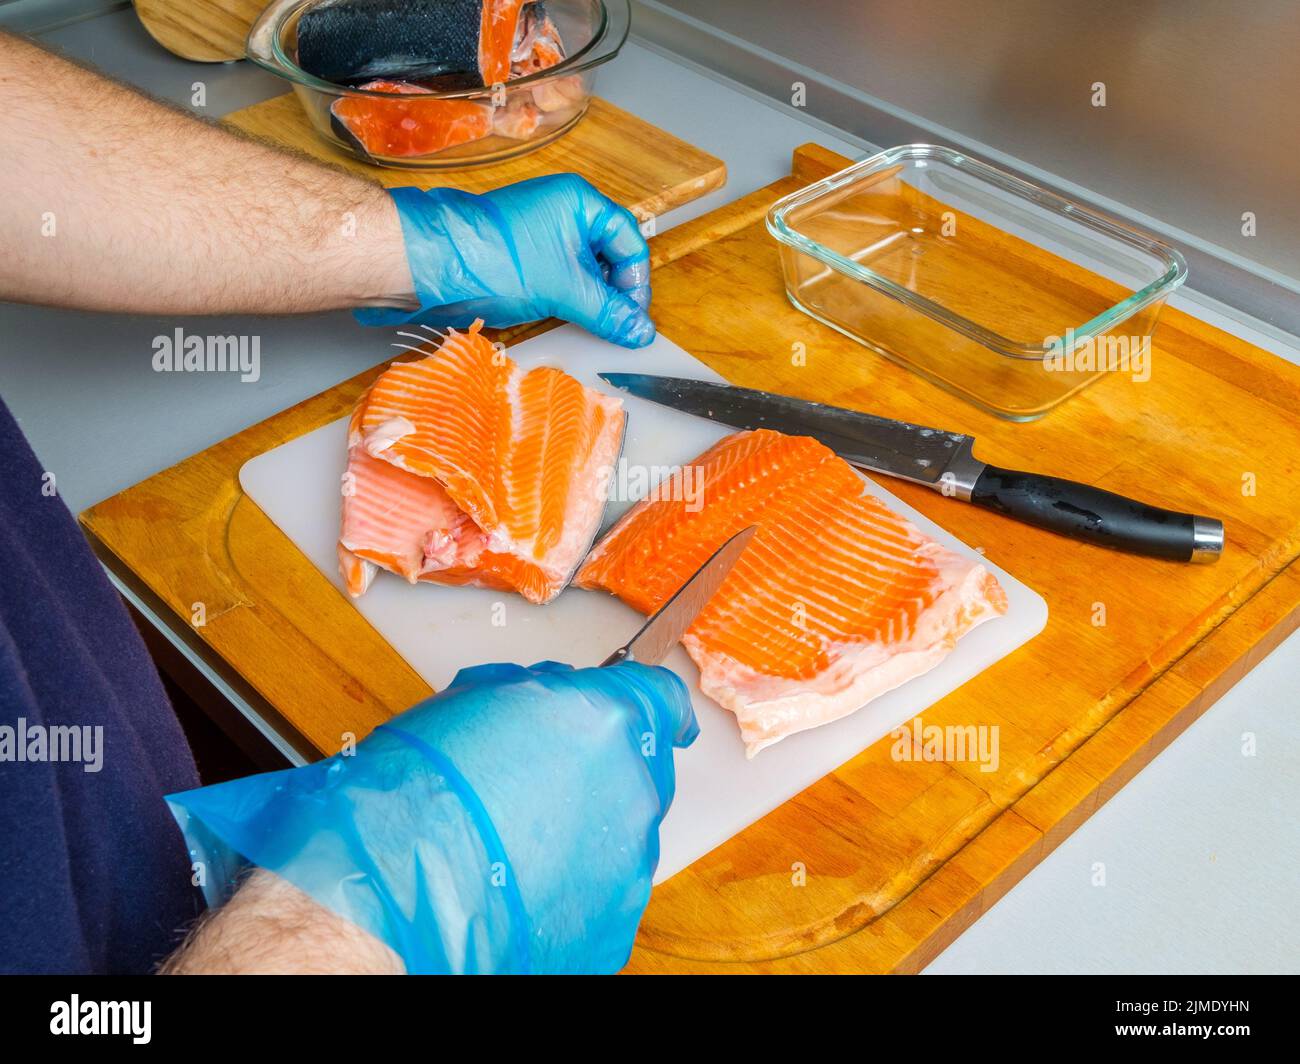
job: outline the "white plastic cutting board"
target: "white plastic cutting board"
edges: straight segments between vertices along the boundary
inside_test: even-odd
[[[668,878],[922,711],[1038,633],[1047,621],[1045,600],[997,566],[989,565],[1003,585],[1010,603],[1008,613],[973,630],[936,669],[883,696],[847,719],[790,737],[747,761],[733,717],[697,691],[697,669],[679,646],[665,662],[691,686],[702,733],[690,749],[676,752],[677,796],[664,825],[657,881]],[[598,663],[636,631],[644,618],[609,595],[571,588],[546,607],[531,606],[516,596],[488,590],[415,586],[382,571],[355,607],[434,689],[442,689],[462,666],[501,661],[529,664],[548,659],[584,666]],[[341,591],[336,550],[347,419],[338,420],[249,461],[239,473],[244,491]],[[557,364],[590,386],[612,390],[595,376],[599,371],[626,370],[718,380],[718,376],[662,335],[648,348],[634,353],[611,345],[569,325],[510,348],[510,354],[522,365]],[[728,431],[709,422],[627,396],[628,425],[621,469],[629,473],[688,462]],[[975,552],[869,479],[868,489],[945,546],[973,557]],[[606,521],[613,521],[634,499],[611,503]]]

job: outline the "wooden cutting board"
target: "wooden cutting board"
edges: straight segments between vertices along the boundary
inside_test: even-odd
[[[925,712],[925,725],[996,725],[1001,742],[998,771],[982,772],[977,764],[894,758],[884,739],[654,890],[629,967],[633,971],[916,971],[927,963],[1300,623],[1300,368],[1168,307],[1154,337],[1151,381],[1107,377],[1034,424],[1010,424],[981,412],[799,313],[786,301],[775,247],[763,219],[772,201],[847,164],[841,157],[810,145],[796,151],[792,175],[654,239],[654,316],[668,335],[728,380],[973,433],[985,461],[1079,478],[1169,507],[1194,509],[1225,518],[1228,548],[1216,566],[1187,566],[1133,557],[1067,541],[908,484],[890,483],[891,491],[1045,596],[1051,616],[1042,634]],[[267,715],[321,753],[338,748],[344,731],[363,733],[427,693],[429,688],[241,492],[237,472],[247,460],[344,415],[381,367],[374,368],[93,507],[81,519],[102,557]],[[194,602],[206,603],[206,625],[189,627]]]
[[[160,45],[181,58],[204,62],[228,62],[244,58],[246,38],[253,23],[268,4],[270,0],[134,0],[135,11],[145,29]]]
[[[223,121],[247,133],[359,173],[387,186],[452,187],[477,193],[549,173],[577,172],[643,220],[706,194],[726,182],[726,170],[723,161],[600,98],[592,97],[586,116],[564,136],[528,154],[487,166],[448,171],[391,170],[364,163],[324,142],[315,132],[292,92],[229,114]]]
[[[903,503],[890,490],[894,485],[866,480],[866,489],[948,549],[990,568],[1008,598],[1008,612],[973,629],[936,667],[839,721],[789,737],[750,760],[733,716],[699,690],[698,670],[680,645],[664,661],[689,687],[701,733],[689,749],[676,754],[676,796],[661,829],[657,883],[681,870],[1037,635],[1047,621],[1047,606],[1038,594]],[[435,690],[446,687],[461,668],[492,662],[564,661],[577,667],[597,665],[644,624],[644,617],[608,593],[570,588],[546,606],[533,607],[497,591],[465,587],[412,587],[384,573],[354,605],[386,640]],[[252,459],[239,471],[242,490],[342,593],[338,561],[339,483],[345,469],[349,418],[342,418]],[[621,396],[628,419],[618,467],[643,471],[686,465],[732,431],[726,427],[631,396]],[[511,355],[523,369],[558,364],[588,387],[609,392],[599,373],[626,362],[626,352],[598,339],[574,324],[510,345]],[[659,375],[719,379],[662,331],[651,345],[636,352],[637,368]],[[616,483],[603,518],[611,525],[632,502]]]

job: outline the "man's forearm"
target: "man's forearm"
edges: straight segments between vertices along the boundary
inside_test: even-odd
[[[161,974],[402,974],[406,971],[401,958],[383,943],[318,903],[283,879],[259,868],[246,879],[229,903],[206,918],[162,968]]]
[[[0,33],[0,248],[0,298],[101,310],[167,313],[283,313],[368,305],[411,306],[411,286],[397,214],[388,196],[375,184],[237,135],[159,103],[13,37]]]

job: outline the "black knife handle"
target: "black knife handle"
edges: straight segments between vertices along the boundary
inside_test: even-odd
[[[1223,548],[1223,525],[1218,520],[1158,508],[1088,485],[1044,475],[985,466],[972,488],[970,502],[1038,527],[1109,548],[1170,560],[1205,562],[1217,560]]]

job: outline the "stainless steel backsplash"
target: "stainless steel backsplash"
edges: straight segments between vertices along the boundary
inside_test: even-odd
[[[877,144],[887,144],[890,123],[865,106],[855,128],[842,94],[836,106],[819,85],[849,88],[931,126],[957,133],[971,148],[982,145],[1180,230],[1251,271],[1296,288],[1300,278],[1300,4],[1295,0],[701,0],[650,0],[637,7],[683,14],[700,22],[694,29],[705,66],[711,30],[738,39],[768,72],[762,90],[791,102],[772,73],[783,59],[790,67],[790,81],[808,82],[806,110]],[[1094,106],[1095,84],[1105,85],[1105,107]],[[1247,211],[1255,219],[1255,236],[1242,233]]]

